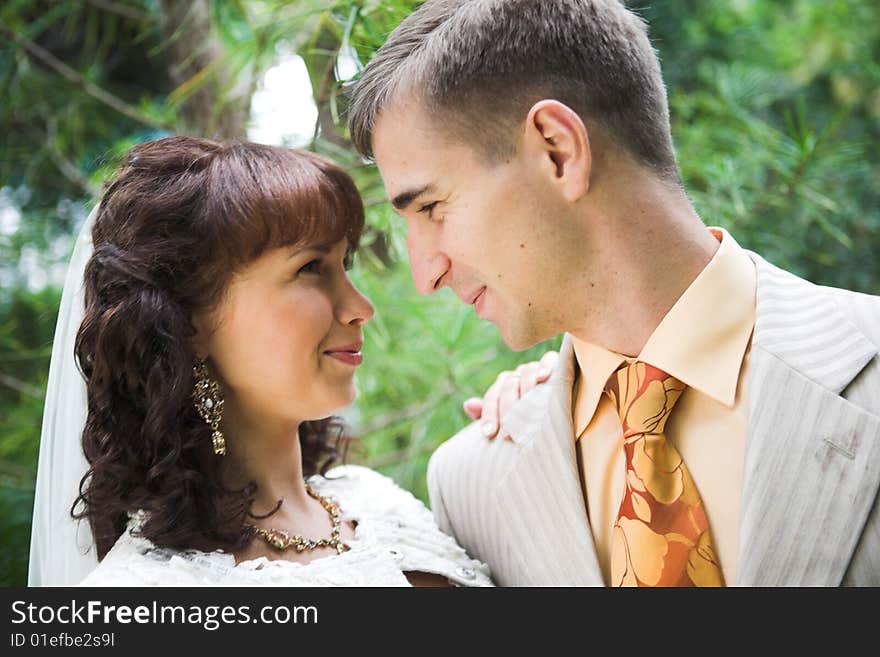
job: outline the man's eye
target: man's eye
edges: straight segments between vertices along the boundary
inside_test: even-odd
[[[433,217],[433,211],[437,204],[437,202],[433,202],[431,203],[425,204],[420,207],[418,211],[419,213],[423,213],[428,215],[429,219]]]

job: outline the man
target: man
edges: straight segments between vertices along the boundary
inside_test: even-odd
[[[408,223],[409,254],[416,286],[427,295],[446,285],[499,329],[508,346],[521,350],[565,331],[558,365],[549,384],[531,391],[502,421],[510,441],[487,441],[473,424],[440,447],[429,464],[429,493],[438,522],[473,555],[488,562],[496,582],[505,585],[880,585],[880,298],[812,285],[744,250],[723,229],[707,229],[691,205],[678,177],[661,70],[643,22],[615,0],[445,0],[427,2],[399,25],[365,70],[352,99],[350,126],[358,150],[375,158],[391,202]]]

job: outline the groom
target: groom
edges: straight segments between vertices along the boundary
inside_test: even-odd
[[[366,68],[352,98],[350,127],[359,151],[375,159],[394,207],[407,220],[410,261],[416,286],[427,295],[447,285],[481,317],[496,324],[509,347],[520,350],[565,332],[559,363],[551,382],[526,396],[502,422],[512,441],[487,441],[473,424],[447,442],[433,455],[428,472],[432,506],[442,528],[491,567],[496,582],[505,585],[880,585],[880,298],[813,285],[742,249],[725,229],[705,227],[682,188],[672,143],[664,83],[643,22],[616,0],[429,0],[400,25]]]

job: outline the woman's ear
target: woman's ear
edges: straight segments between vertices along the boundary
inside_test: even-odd
[[[201,313],[194,316],[191,320],[191,324],[195,328],[196,332],[190,339],[190,347],[197,359],[202,360],[206,359],[209,355],[208,342],[210,321],[206,314]]]
[[[579,115],[560,101],[544,99],[534,104],[530,110],[525,124],[525,142],[530,151],[541,160],[541,166],[553,184],[557,185],[565,198],[571,202],[577,201],[589,191],[591,169],[593,162],[590,140],[585,126]]]

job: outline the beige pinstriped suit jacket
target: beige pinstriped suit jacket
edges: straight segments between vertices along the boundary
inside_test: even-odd
[[[757,307],[750,359],[749,428],[744,474],[736,585],[744,586],[799,586],[880,585],[880,500],[880,297],[813,285],[750,254],[757,269]],[[561,347],[559,364],[549,383],[530,392],[506,417],[502,427],[514,441],[486,441],[474,423],[440,446],[428,465],[430,503],[441,528],[456,537],[471,555],[489,564],[496,584],[518,586],[603,586],[578,476],[570,408],[575,359],[568,336]]]

